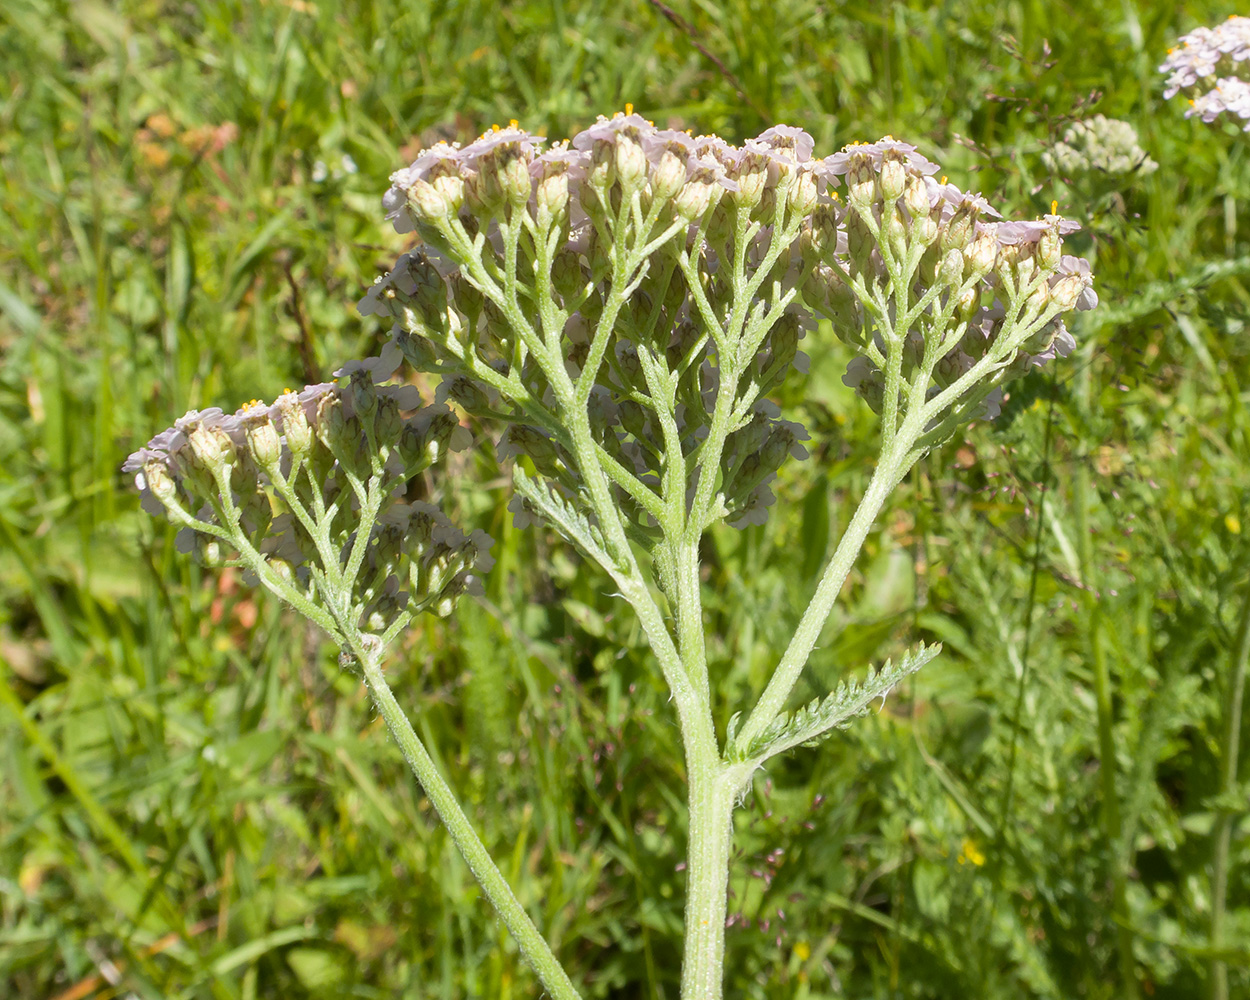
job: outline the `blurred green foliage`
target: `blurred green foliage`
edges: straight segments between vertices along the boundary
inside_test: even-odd
[[[1156,67],[1178,34],[1228,13],[1214,4],[757,0],[662,5],[643,2],[362,2],[358,0],[7,0],[0,16],[0,646],[0,992],[13,997],[530,997],[536,984],[486,907],[354,680],[317,636],[236,578],[207,575],[174,554],[172,532],[142,515],[118,468],[125,454],[189,407],[269,398],[377,347],[381,331],[352,305],[404,245],[379,218],[386,175],[438,136],[466,138],[510,117],[557,138],[630,101],[654,120],[742,139],[779,120],[808,128],[820,153],[887,133],[916,142],[953,177],[1024,217],[1059,208],[1088,225],[1075,244],[1094,261],[1103,305],[1078,328],[1079,354],[1018,388],[997,425],[976,427],[921,463],[872,537],[810,670],[807,696],[921,638],[946,650],[874,717],[762,774],[739,816],[727,977],[729,995],[757,998],[1125,997],[1117,969],[1112,872],[1123,873],[1131,951],[1144,995],[1190,999],[1208,991],[1211,831],[1217,808],[1235,812],[1226,949],[1234,996],[1250,994],[1250,832],[1246,790],[1215,800],[1233,630],[1250,563],[1249,166],[1241,133],[1184,120],[1182,102],[1163,103]],[[397,691],[524,901],[590,997],[676,997],[683,890],[684,783],[670,707],[635,623],[570,550],[511,526],[504,475],[488,452],[463,462],[445,487],[464,518],[499,539],[487,599],[415,631],[390,668]],[[768,526],[710,537],[705,585],[722,724],[765,679],[867,477],[876,420],[841,384],[841,348],[815,335],[811,376],[784,401],[813,430],[814,459],[791,470]],[[1160,170],[1117,190],[1049,174],[1040,156],[1073,119],[1097,111],[1133,122]],[[1111,761],[1101,753],[1092,651],[1109,666]],[[1117,791],[1119,834],[1105,820],[1104,769]]]

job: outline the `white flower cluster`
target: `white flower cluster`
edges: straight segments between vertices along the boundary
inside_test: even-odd
[[[480,531],[464,536],[435,506],[402,502],[405,482],[449,451],[467,447],[470,436],[443,404],[423,407],[417,390],[411,385],[376,385],[392,376],[399,358],[393,350],[388,368],[386,357],[346,366],[349,381],[317,384],[283,394],[272,404],[253,402],[230,415],[217,408],[190,412],[128,457],[122,471],[134,473],[144,509],[182,524],[177,547],[217,564],[234,560],[240,547],[249,547],[291,585],[311,594],[325,573],[328,555],[344,567],[356,563],[355,615],[361,628],[382,632],[400,616],[424,609],[446,614],[453,599],[490,567],[490,538]],[[377,508],[366,540],[357,541],[361,511],[372,500]]]
[[[847,148],[830,171],[847,179],[847,208],[813,220],[813,240],[841,249],[844,232],[846,249],[814,267],[802,289],[809,307],[832,321],[836,336],[865,352],[850,362],[844,381],[880,413],[885,385],[882,363],[886,349],[877,318],[909,308],[915,314],[907,331],[901,373],[908,380],[927,359],[936,359],[927,393],[931,397],[962,381],[1001,342],[1007,330],[1050,316],[1006,361],[1005,377],[1017,376],[1071,350],[1076,345],[1060,318],[1067,311],[1088,309],[1097,304],[1088,261],[1061,252],[1062,236],[1077,230],[1077,224],[1053,214],[1036,221],[1007,221],[981,196],[935,180],[936,166],[914,152],[914,147],[891,140]],[[1002,393],[997,387],[961,415],[965,418],[997,416]],[[910,288],[895,288],[887,253],[898,262],[918,257]],[[1027,308],[1009,311],[1005,301],[1018,295],[1028,287]],[[944,333],[953,327],[960,335],[953,338]],[[918,313],[909,303],[927,304]]]
[[[1190,107],[1185,113],[1187,117],[1199,116],[1207,124],[1227,113],[1244,122],[1243,131],[1250,130],[1250,18],[1234,15],[1215,28],[1201,27],[1182,37],[1161,66],[1160,71],[1168,75],[1163,96],[1170,98],[1181,92],[1190,99]]]
[[[912,324],[911,362],[923,360],[926,332],[949,323],[956,307],[967,334],[942,348],[934,377],[951,386],[992,348],[1009,316],[995,293],[1005,279],[1013,289],[1029,283],[1035,308],[1053,317],[1012,362],[1016,375],[1072,347],[1058,313],[1094,304],[1087,263],[1060,253],[1061,236],[1077,227],[1053,215],[1037,222],[1006,223],[983,199],[934,178],[939,168],[906,144],[887,139],[813,160],[813,139],[800,129],[778,125],[736,147],[720,138],[662,129],[627,111],[542,152],[544,140],[515,126],[493,130],[465,147],[439,143],[394,176],[383,206],[399,232],[417,231],[426,246],[406,256],[360,301],[361,312],[395,319],[394,341],[413,365],[455,381],[446,393],[468,411],[514,424],[501,442],[501,454],[526,453],[548,479],[575,495],[581,473],[562,433],[561,401],[550,381],[553,354],[574,379],[591,367],[595,388],[584,397],[598,448],[616,465],[626,507],[632,482],[659,500],[674,493],[672,454],[681,451],[686,494],[692,496],[713,450],[720,470],[718,510],[735,524],[757,523],[772,496],[768,485],[787,456],[803,457],[803,428],[781,419],[765,398],[788,374],[807,365],[797,343],[822,318],[831,319],[838,336],[862,350],[846,377],[872,403],[877,398],[883,345],[878,332],[891,294],[926,303]],[[880,241],[917,256],[910,290],[894,289]],[[722,390],[734,393],[730,435],[707,445]],[[645,247],[645,261],[630,274],[620,270],[626,247]],[[652,503],[642,496],[635,521],[645,528]]]
[[[1101,114],[1074,123],[1066,129],[1062,141],[1042,155],[1047,166],[1068,178],[1090,173],[1099,178],[1115,180],[1134,174],[1144,176],[1153,173],[1158,166],[1139,145],[1137,131],[1128,121],[1107,118]]]

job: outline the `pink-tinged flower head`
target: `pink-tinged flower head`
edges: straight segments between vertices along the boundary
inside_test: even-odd
[[[1056,231],[1061,235],[1067,235],[1080,230],[1081,226],[1077,222],[1055,215],[1047,215],[1039,220],[1008,221],[988,224],[984,228],[991,230],[1001,245],[1024,245],[1036,243],[1048,232]]]
[[[738,185],[736,181],[729,177],[723,164],[716,158],[712,156],[701,156],[692,154],[687,162],[688,177],[690,181],[695,182],[716,184],[728,191],[738,191]]]
[[[715,135],[702,135],[695,138],[695,155],[699,157],[710,157],[716,159],[728,172],[732,172],[740,161],[743,155],[743,150],[734,146],[719,136]]]
[[[980,218],[1002,219],[1002,215],[980,193],[965,192],[953,183],[935,180],[931,177],[926,177],[926,184],[928,188],[931,205],[934,210],[940,209],[942,218],[947,219],[962,207],[972,210]]]
[[[1209,124],[1226,111],[1243,120],[1250,118],[1250,96],[1246,85],[1250,82],[1250,17],[1234,16],[1214,28],[1201,27],[1182,37],[1159,68],[1167,77],[1164,93],[1166,99],[1182,93],[1191,98],[1192,106],[1186,113],[1187,117],[1199,116]]]
[[[815,144],[813,137],[801,128],[784,125],[778,125],[767,129],[754,140],[774,150],[788,152],[794,161],[803,162],[809,160]]]
[[[440,142],[419,155],[409,166],[394,172],[390,177],[391,186],[385,193],[382,200],[387,220],[392,222],[397,233],[403,234],[415,230],[415,222],[408,210],[408,193],[417,181],[429,182],[442,175],[459,173],[461,152],[458,145]]]
[[[583,150],[570,148],[570,141],[566,140],[553,146],[535,157],[530,165],[531,174],[536,180],[562,172],[567,172],[575,178],[583,176],[589,160],[588,154]]]
[[[1052,283],[1056,283],[1069,276],[1074,276],[1080,280],[1081,290],[1076,300],[1075,309],[1079,311],[1089,310],[1097,306],[1099,299],[1093,288],[1093,278],[1089,261],[1085,258],[1072,255],[1063,255],[1060,260],[1057,275]]]
[[[821,170],[824,174],[830,176],[843,176],[850,170],[852,158],[860,154],[868,157],[874,170],[880,171],[884,154],[888,149],[902,154],[906,167],[927,177],[938,172],[939,167],[917,152],[915,146],[887,136],[873,143],[854,143],[824,159]]]
[[[651,122],[632,112],[632,106],[627,106],[627,113],[618,113],[610,118],[600,116],[595,123],[572,138],[571,144],[575,150],[591,150],[597,142],[615,143],[618,136],[623,134],[636,141],[641,141],[642,137],[656,131],[655,127]]]
[[[514,120],[505,127],[495,126],[459,151],[458,159],[461,175],[467,178],[471,174],[485,170],[498,170],[519,159],[531,163],[545,139],[519,127]]]
[[[1243,131],[1250,131],[1250,89],[1250,83],[1234,76],[1218,79],[1212,89],[1195,97],[1185,113],[1186,117],[1200,117],[1204,123],[1214,122],[1220,115],[1227,113],[1247,123],[1243,126]]]

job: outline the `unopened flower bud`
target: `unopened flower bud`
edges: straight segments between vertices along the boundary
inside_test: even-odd
[[[675,270],[669,280],[663,296],[663,305],[669,316],[673,317],[677,315],[688,298],[688,286],[683,273],[679,270]]]
[[[449,216],[450,210],[446,197],[427,180],[419,178],[413,181],[407,192],[408,204],[420,221],[435,224]]]
[[[144,466],[143,473],[144,485],[166,508],[177,501],[177,487],[164,462],[156,460],[150,460]]]
[[[619,134],[615,144],[615,165],[617,181],[626,195],[630,195],[641,187],[646,176],[647,160],[641,144],[627,134]]]
[[[1040,236],[1035,253],[1038,262],[1042,269],[1048,272],[1052,272],[1057,268],[1060,261],[1062,242],[1057,225],[1049,228]]]
[[[862,211],[872,205],[877,193],[877,179],[870,156],[862,153],[853,153],[847,175],[848,199],[851,204]]]
[[[216,473],[235,461],[235,448],[230,438],[218,427],[206,427],[203,422],[195,424],[188,436],[191,449],[195,457],[201,465],[212,473]]]
[[[277,465],[281,457],[281,441],[278,433],[267,413],[244,421],[244,428],[248,448],[257,466],[267,471]]]
[[[399,439],[403,426],[403,422],[400,416],[398,403],[392,396],[380,396],[377,401],[377,408],[375,416],[375,438],[379,443],[388,447],[393,446]]]
[[[868,225],[863,216],[857,211],[851,211],[846,218],[846,231],[849,254],[859,272],[868,271],[871,254],[876,247],[876,242]]]
[[[590,168],[587,173],[588,186],[606,196],[606,191],[615,182],[615,156],[614,143],[605,139],[595,141],[593,149]]]
[[[465,196],[465,184],[454,163],[450,161],[445,161],[433,168],[428,181],[444,200],[448,214],[453,215],[457,213],[464,204]]]
[[[1045,281],[1041,281],[1033,290],[1029,295],[1027,301],[1026,306],[1029,310],[1039,313],[1045,309],[1051,300],[1051,288]]]
[[[930,216],[931,208],[927,187],[921,175],[908,175],[903,194],[904,206],[910,215],[915,219],[926,218]]]
[[[789,426],[781,425],[773,428],[760,453],[760,466],[767,473],[775,472],[785,460],[796,443],[796,435]]]
[[[691,178],[675,196],[673,202],[674,209],[681,218],[692,220],[700,218],[707,210],[711,206],[716,186],[704,180],[698,180]]]
[[[647,440],[648,434],[646,416],[642,406],[632,400],[626,399],[619,404],[618,417],[622,427],[637,440]]]
[[[462,271],[458,270],[449,275],[448,282],[451,298],[457,307],[469,320],[468,326],[470,330],[474,329],[485,304],[485,298],[482,292],[466,277]]]
[[[957,315],[961,321],[967,322],[979,307],[981,298],[981,289],[975,284],[967,288],[960,296],[957,302]]]
[[[499,169],[499,181],[502,192],[509,204],[519,207],[527,204],[532,192],[532,181],[530,176],[528,163],[519,154],[507,158]]]
[[[1049,350],[1056,338],[1058,330],[1054,320],[1045,324],[1034,331],[1025,339],[1022,345],[1022,350],[1030,354],[1039,354]],[[1039,291],[1048,287],[1044,285]]]
[[[905,256],[907,248],[908,224],[901,209],[895,207],[890,210],[884,219],[885,238],[891,250],[897,258],[901,259]]]
[[[798,317],[791,314],[785,314],[771,330],[771,349],[769,363],[770,368],[779,368],[790,364],[797,355],[797,347],[799,336],[799,326]]]
[[[578,253],[569,247],[558,250],[553,259],[551,277],[553,286],[559,295],[566,300],[574,298],[583,290],[586,284],[586,278]]]
[[[355,441],[349,440],[347,420],[344,413],[343,402],[339,394],[335,393],[323,397],[318,404],[316,416],[316,433],[321,442],[336,455],[344,448],[354,447]]]
[[[485,159],[477,172],[469,174],[465,183],[466,202],[471,212],[480,217],[489,218],[494,216],[505,200],[505,195],[500,183],[500,178],[497,170],[491,161]]]
[[[354,412],[361,421],[365,423],[371,422],[377,405],[377,393],[372,373],[364,369],[357,369],[351,373],[348,391],[352,402]]]
[[[481,388],[475,381],[463,376],[457,376],[449,381],[446,385],[446,396],[470,414],[479,415],[486,413],[490,408],[490,403],[488,398]]]
[[[371,565],[383,580],[392,574],[403,550],[404,531],[399,524],[385,524],[376,530],[373,543],[368,552]]]
[[[554,216],[561,216],[567,207],[569,199],[569,180],[567,170],[561,169],[555,172],[551,172],[540,178],[536,190],[536,198],[539,209],[544,210]]]
[[[1086,282],[1080,274],[1068,274],[1059,279],[1054,285],[1050,286],[1050,299],[1058,307],[1061,312],[1068,312],[1075,307],[1086,287]]]
[[[225,555],[219,541],[214,538],[197,535],[197,539],[203,539],[198,551],[204,565],[210,568],[217,568],[223,565],[225,561]]]
[[[516,451],[530,458],[538,470],[547,476],[555,473],[555,464],[558,456],[554,443],[540,430],[529,425],[515,424],[508,428],[508,439]]]
[[[622,374],[629,383],[640,386],[645,384],[637,349],[631,344],[625,343],[618,349],[618,361]]]
[[[808,216],[816,208],[818,197],[817,181],[814,173],[809,168],[800,168],[791,184],[790,199],[791,210],[801,216]]]
[[[312,429],[306,417],[303,406],[295,393],[287,392],[280,397],[277,404],[283,433],[286,440],[287,447],[296,461],[306,456],[312,444]]]
[[[954,248],[962,249],[971,241],[978,210],[970,200],[966,199],[956,210],[953,216],[945,226],[941,238],[941,245],[943,250]]]
[[[1021,244],[1017,249],[1015,272],[1021,288],[1031,282],[1037,270],[1037,265],[1034,255],[1034,244]]]
[[[981,276],[993,269],[999,252],[999,246],[994,236],[989,233],[981,233],[974,238],[964,251],[966,262],[970,271],[977,276]]]
[[[880,176],[880,181],[882,196],[887,206],[897,201],[902,195],[906,187],[907,177],[902,154],[898,150],[888,149],[883,153]]]
[[[952,248],[946,252],[942,259],[938,276],[938,280],[945,285],[956,288],[960,286],[963,277],[964,263],[964,257],[960,250]]]
[[[914,219],[912,226],[912,237],[921,246],[928,247],[934,244],[940,233],[940,227],[936,219],[931,216],[922,216]]]
[[[756,207],[760,202],[769,179],[768,160],[758,151],[747,151],[731,175],[738,185],[738,190],[730,194],[731,203],[749,209]]]

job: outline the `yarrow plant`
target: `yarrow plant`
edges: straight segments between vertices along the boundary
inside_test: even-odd
[[[403,483],[468,441],[447,402],[496,430],[485,443],[513,463],[515,522],[552,528],[607,572],[639,620],[671,695],[685,753],[689,809],[683,998],[720,998],[733,811],[752,777],[769,759],[845,725],[938,653],[925,646],[803,707],[788,702],[878,511],[918,458],[971,420],[997,415],[1005,384],[1074,348],[1063,317],[1096,304],[1088,263],[1063,253],[1063,237],[1077,227],[1057,214],[1031,221],[1007,221],[984,199],[937,178],[939,168],[907,144],[888,138],[814,159],[812,137],[781,124],[741,144],[657,127],[628,109],[556,145],[511,124],[462,147],[440,143],[394,174],[382,203],[395,229],[421,239],[359,302],[391,326],[380,357],[346,366],[339,380],[226,415],[217,410],[190,413],[128,460],[149,509],[163,509],[185,532],[185,546],[215,564],[235,564],[325,629],[362,674],[389,726],[468,864],[552,997],[576,998],[577,990],[487,854],[388,686],[380,666],[388,646],[416,613],[442,613],[489,568],[488,538],[460,533],[436,508],[402,502]],[[833,335],[855,352],[843,379],[881,418],[880,454],[871,481],[763,691],[717,736],[700,588],[700,539],[714,524],[761,524],[775,498],[770,486],[785,461],[805,458],[803,427],[784,418],[769,397],[804,368],[803,337]],[[435,402],[423,408],[410,385],[393,381],[400,359],[440,380]]]
[[[1178,46],[1170,50],[1159,71],[1167,74],[1164,96],[1169,99],[1179,93],[1190,99],[1190,107],[1185,113],[1186,117],[1200,116],[1205,123],[1211,123],[1226,113],[1244,121],[1243,131],[1250,131],[1250,55],[1250,18],[1234,15],[1215,28],[1201,27],[1180,38]]]

